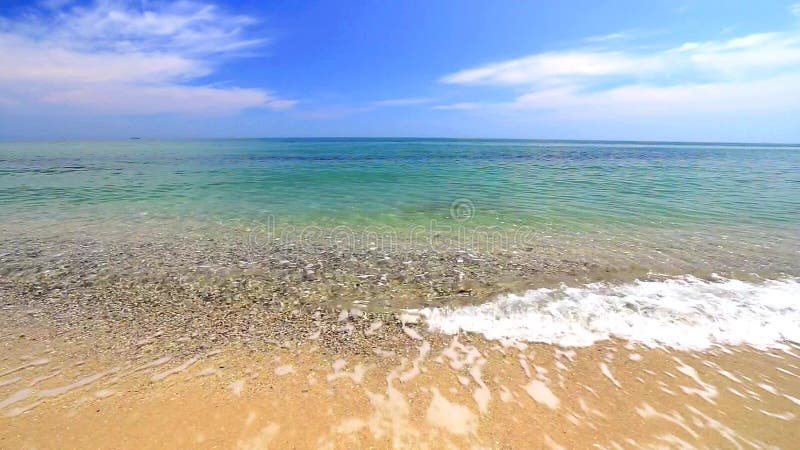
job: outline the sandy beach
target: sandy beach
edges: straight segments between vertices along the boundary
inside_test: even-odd
[[[81,339],[75,340],[4,324],[0,365],[0,447],[7,448],[464,448],[791,448],[798,440],[797,416],[800,412],[800,350],[795,345],[767,352],[744,347],[687,352],[648,348],[620,341],[601,342],[586,348],[560,348],[552,345],[492,342],[473,335],[446,336],[426,333],[418,324],[384,324],[384,346],[375,345],[370,352],[332,351],[317,339],[258,351],[222,343],[195,354],[181,355],[168,352],[168,335],[143,337],[129,352],[96,352]]]

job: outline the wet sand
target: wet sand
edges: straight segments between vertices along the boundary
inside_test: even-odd
[[[384,345],[375,345],[369,353],[331,349],[318,339],[259,350],[226,342],[191,355],[168,351],[170,336],[158,335],[140,340],[132,351],[98,352],[67,334],[55,335],[42,328],[28,330],[5,323],[0,338],[0,447],[5,448],[640,448],[793,448],[800,439],[800,348],[792,346],[766,352],[744,347],[690,353],[646,348],[620,341],[601,342],[590,347],[570,349],[541,344],[515,344],[488,341],[473,335],[446,336],[426,333],[423,327],[412,323],[385,333]]]

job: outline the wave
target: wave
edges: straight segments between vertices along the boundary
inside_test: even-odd
[[[760,348],[783,348],[787,342],[800,343],[800,279],[767,280],[757,283],[719,277],[705,280],[689,276],[653,281],[639,281],[624,284],[594,283],[578,287],[561,286],[555,289],[535,289],[522,294],[505,294],[485,304],[456,308],[427,308],[414,311],[424,317],[431,331],[453,334],[463,331],[483,334],[487,339],[504,339],[548,343],[563,346],[588,346],[598,341],[619,338],[652,347],[666,347],[684,350],[701,350],[720,345],[748,345]]]

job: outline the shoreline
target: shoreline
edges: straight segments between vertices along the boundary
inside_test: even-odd
[[[234,235],[184,234],[163,230],[146,237],[135,226],[129,233],[91,236],[81,233],[52,238],[23,234],[8,240],[0,286],[0,425],[0,447],[59,447],[350,448],[354,446],[386,448],[497,448],[676,447],[790,447],[800,436],[790,425],[800,417],[800,345],[772,340],[780,349],[717,344],[691,351],[612,338],[577,347],[488,338],[478,333],[443,334],[431,331],[419,312],[423,308],[455,309],[490,305],[515,294],[521,301],[488,312],[490,318],[541,312],[531,306],[549,302],[576,326],[600,313],[651,311],[660,322],[729,318],[758,310],[748,303],[726,317],[693,304],[662,315],[656,306],[668,303],[660,289],[690,274],[723,300],[739,301],[748,295],[716,290],[724,283],[706,266],[728,261],[736,282],[751,287],[765,283],[791,255],[771,260],[766,247],[742,263],[737,252],[694,260],[711,242],[685,251],[626,254],[631,248],[595,247],[533,247],[491,252],[405,247],[400,251],[342,248],[327,242],[272,241],[253,247],[246,232]],[[537,299],[525,297],[546,286],[563,297]],[[594,310],[579,305],[583,297],[611,301]],[[659,287],[640,293],[634,279]],[[638,296],[651,299],[653,305],[638,302]]]

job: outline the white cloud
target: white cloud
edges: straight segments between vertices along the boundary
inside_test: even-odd
[[[800,3],[796,3],[791,5],[790,5],[789,9],[792,14],[796,16],[800,17]]]
[[[78,105],[100,112],[117,113],[123,110],[129,114],[152,114],[165,112],[187,114],[231,114],[249,106],[263,106],[275,109],[283,109],[293,106],[293,101],[276,98],[267,92],[259,89],[245,89],[237,88],[221,89],[209,87],[172,85],[139,86],[132,90],[124,85],[104,84],[97,86],[77,88],[45,94],[41,99],[48,103]],[[209,111],[209,106],[213,106],[213,111]]]
[[[737,81],[702,83],[691,83],[668,86],[638,84],[628,85],[612,89],[592,92],[582,92],[579,87],[564,87],[530,92],[517,98],[506,106],[517,109],[528,109],[551,110],[574,117],[586,117],[600,115],[605,117],[616,116],[634,117],[643,115],[654,116],[677,116],[714,114],[715,117],[728,114],[740,114],[777,113],[800,109],[800,91],[794,87],[800,86],[800,74],[791,74],[753,81]]]
[[[711,73],[722,79],[745,79],[773,75],[785,70],[800,71],[800,33],[762,33],[748,35],[724,41],[712,41],[700,43],[688,43],[665,53],[665,58],[672,58],[673,64],[686,70],[694,70]]]
[[[769,70],[771,74],[784,69],[797,70],[800,63],[800,33],[796,32],[750,34],[749,35],[724,41],[691,42],[669,49],[645,54],[621,51],[597,50],[586,48],[555,52],[546,52],[460,71],[443,76],[441,81],[450,84],[523,85],[551,85],[580,80],[586,81],[600,78],[621,77],[644,79],[678,75],[700,75],[710,73],[717,76],[734,77],[746,77]]]
[[[236,51],[264,43],[266,38],[249,38],[244,35],[245,28],[257,22],[248,16],[225,14],[214,5],[188,1],[166,2],[141,2],[145,7],[136,7],[133,2],[122,0],[98,0],[89,7],[74,7],[27,25],[28,34],[47,35],[49,39],[64,41],[90,49],[112,49],[120,51],[177,51],[190,54],[207,54]]]
[[[466,103],[476,108],[512,111],[532,109],[584,117],[635,116],[644,114],[658,116],[695,114],[699,112],[721,114],[772,114],[800,110],[800,34],[800,29],[780,32],[751,34],[730,39],[687,43],[658,51],[644,52],[608,49],[579,48],[556,52],[545,52],[459,71],[442,77],[441,81],[449,84],[506,86],[525,89],[525,93],[508,102],[480,103]]]
[[[146,53],[134,52],[121,53],[108,51],[88,52],[75,51],[61,46],[52,46],[11,34],[0,34],[0,64],[4,68],[0,73],[0,80],[35,83],[39,82],[71,84],[118,82],[159,83],[182,78],[187,79],[207,75],[211,69],[202,61],[191,59],[179,54]]]
[[[460,71],[444,76],[440,81],[450,84],[469,84],[510,85],[557,82],[564,77],[584,77],[634,73],[646,70],[653,70],[658,61],[625,54],[621,52],[594,52],[587,49],[562,52],[548,52]]]
[[[197,85],[196,81],[214,72],[215,67],[226,59],[251,51],[267,40],[245,36],[245,28],[255,22],[252,18],[227,14],[212,5],[192,2],[150,3],[102,0],[85,7],[50,2],[54,10],[32,11],[14,20],[0,19],[0,95],[3,105],[32,110],[54,104],[113,114],[179,113],[206,114],[226,114],[252,107],[279,109],[292,106],[294,101],[278,98],[267,90]]]

